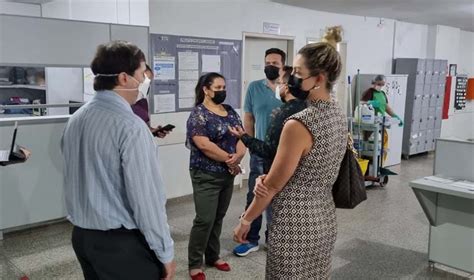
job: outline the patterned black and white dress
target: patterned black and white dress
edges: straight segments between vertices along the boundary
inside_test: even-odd
[[[272,203],[273,215],[269,233],[266,272],[266,279],[329,279],[331,264],[331,257],[336,239],[337,230],[335,210],[335,206],[332,195],[332,187],[336,179],[347,145],[347,124],[346,119],[338,105],[335,101],[319,101],[310,102],[307,109],[288,118],[299,121],[306,126],[313,136],[314,144],[309,154],[302,158],[294,174],[282,191],[275,196]]]

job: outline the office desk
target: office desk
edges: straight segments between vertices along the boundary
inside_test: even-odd
[[[447,184],[428,180],[422,178],[410,182],[409,185],[413,190],[430,223],[429,248],[429,262],[438,263],[471,273],[474,273],[474,191],[451,186]]]

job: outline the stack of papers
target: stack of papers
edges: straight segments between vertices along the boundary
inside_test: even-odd
[[[436,176],[428,176],[423,178],[426,180],[432,181],[434,182],[446,184],[452,187],[461,188],[465,190],[472,191],[474,191],[474,182],[463,180],[456,180],[449,178],[444,178]]]
[[[449,184],[454,182],[454,180],[448,178],[444,178],[436,176],[427,176],[429,177],[424,177],[424,179],[440,183],[444,183]]]
[[[474,191],[474,182],[466,181],[458,181],[453,183],[452,182],[451,186],[459,188],[462,188],[470,191]]]

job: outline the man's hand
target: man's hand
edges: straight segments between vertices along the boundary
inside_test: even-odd
[[[230,133],[234,136],[240,139],[241,137],[242,139],[242,136],[246,134],[245,130],[241,127],[239,126],[235,127],[231,127],[229,126],[228,128]]]
[[[162,265],[164,265],[164,267],[165,271],[163,280],[170,280],[174,278],[176,271],[176,263],[174,260],[170,262]]]

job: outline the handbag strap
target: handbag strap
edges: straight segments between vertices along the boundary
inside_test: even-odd
[[[347,148],[348,150],[353,152],[356,157],[358,157],[358,153],[356,149],[354,147],[353,143],[353,139],[351,133],[348,133]]]

